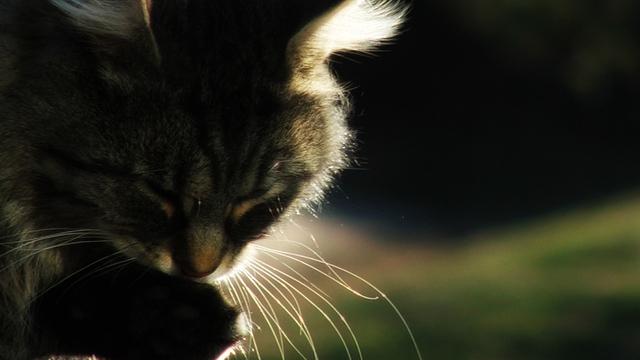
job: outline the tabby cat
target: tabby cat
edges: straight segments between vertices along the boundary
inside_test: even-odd
[[[403,18],[403,6],[382,0],[41,0],[0,0],[0,293],[0,360],[28,360],[53,355],[97,355],[107,359],[212,360],[242,339],[237,311],[226,303],[212,282],[228,273],[241,258],[248,243],[259,238],[281,217],[319,201],[332,178],[345,166],[351,135],[345,124],[348,106],[343,90],[330,73],[329,58],[338,51],[367,51],[394,35]]]

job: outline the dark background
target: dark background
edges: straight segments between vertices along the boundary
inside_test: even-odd
[[[346,171],[330,197],[329,210],[357,218],[376,219],[396,229],[457,235],[584,204],[637,187],[640,181],[639,105],[640,23],[637,18],[640,8],[631,1],[546,1],[513,2],[469,0],[429,1],[414,1],[409,21],[399,39],[373,56],[346,55],[335,58],[335,68],[341,80],[354,87],[352,95],[356,109],[351,123],[358,133],[358,168]]]

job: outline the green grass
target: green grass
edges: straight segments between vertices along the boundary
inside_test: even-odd
[[[328,257],[374,282],[396,302],[410,323],[426,359],[640,359],[640,200],[615,200],[605,205],[559,214],[535,221],[477,234],[466,240],[469,245],[451,248],[381,246],[367,229],[345,231],[345,236],[360,233],[357,241],[344,240],[344,247],[333,246]],[[356,333],[366,359],[416,359],[410,340],[392,309],[381,302],[360,299],[316,276],[314,281],[329,292],[332,301],[345,315]],[[345,350],[329,325],[307,305],[304,310],[322,359],[348,359]],[[268,330],[263,325],[259,341],[263,359],[280,359]],[[287,358],[302,358],[289,348]],[[293,337],[300,338],[296,329],[289,329]],[[321,229],[315,235],[322,238]]]

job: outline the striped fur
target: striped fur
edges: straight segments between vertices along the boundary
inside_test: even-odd
[[[368,52],[395,36],[407,9],[389,0],[61,0],[0,0],[0,151],[0,245],[7,250],[0,259],[0,360],[25,360],[54,351],[81,352],[93,342],[87,334],[46,322],[69,309],[54,296],[67,296],[68,303],[83,307],[83,299],[69,298],[59,285],[45,292],[59,280],[77,290],[74,276],[91,275],[85,266],[120,251],[115,259],[136,260],[124,273],[138,279],[137,269],[156,269],[149,277],[164,284],[166,291],[180,289],[183,301],[205,297],[209,308],[198,310],[218,316],[197,322],[215,327],[201,333],[214,333],[223,338],[230,335],[233,310],[227,309],[213,290],[199,287],[174,275],[210,274],[211,278],[222,276],[233,267],[248,241],[260,236],[269,226],[290,212],[319,203],[333,179],[347,164],[352,136],[347,125],[349,106],[345,92],[330,72],[328,59],[334,53],[346,51]],[[199,337],[183,359],[204,360],[224,346]],[[101,348],[90,351],[115,357],[132,349]],[[80,283],[98,293],[105,290],[92,282]],[[89,301],[105,301],[118,294],[106,293]],[[56,299],[56,311],[37,311],[51,307],[50,299]],[[138,281],[134,293],[148,285]],[[163,323],[162,329],[181,328]]]

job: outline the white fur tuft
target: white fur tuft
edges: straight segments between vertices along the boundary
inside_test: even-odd
[[[370,52],[395,36],[403,23],[408,7],[394,0],[345,0],[339,5],[307,26],[294,38],[292,43],[295,59],[302,62],[304,67],[311,61],[324,60],[334,53],[339,52]]]
[[[145,11],[146,9],[145,2],[109,0],[50,0],[52,4],[70,17],[74,24],[83,31],[96,35],[107,35],[125,38],[130,38],[134,36],[136,31],[142,26],[147,18]]]
[[[407,9],[396,1],[384,0],[347,0],[327,16],[310,40],[313,47],[325,50],[323,55],[328,56],[333,53],[343,51],[367,52],[382,44],[395,36],[404,20]]]

